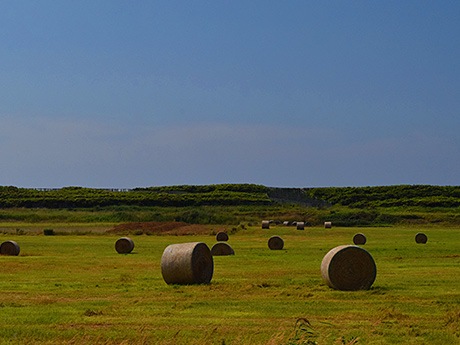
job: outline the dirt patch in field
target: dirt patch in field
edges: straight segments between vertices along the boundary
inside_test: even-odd
[[[180,222],[132,222],[120,224],[107,231],[109,233],[123,235],[129,234],[140,235],[144,234],[147,235],[215,235],[220,230],[214,229],[211,225],[191,224]]]

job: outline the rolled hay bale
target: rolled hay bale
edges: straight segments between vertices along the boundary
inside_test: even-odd
[[[289,226],[289,221],[284,221],[283,224],[283,226]]]
[[[18,256],[20,252],[20,248],[18,244],[14,241],[9,240],[4,242],[0,245],[0,255],[17,256]]]
[[[123,238],[120,238],[116,241],[115,246],[116,251],[120,254],[126,254],[131,253],[134,248],[134,243],[131,238],[125,237],[121,237]]]
[[[415,240],[417,244],[426,244],[427,242],[427,238],[426,234],[422,233],[417,233],[415,237]]]
[[[228,241],[229,237],[227,233],[223,232],[219,232],[218,234],[217,232],[216,239],[219,242],[225,241],[223,242]]]
[[[266,220],[265,220],[263,221],[262,222],[262,229],[269,229],[270,227],[270,222]]]
[[[324,228],[332,228],[332,222],[328,221],[326,222],[324,222]]]
[[[280,237],[275,235],[275,236],[270,237],[268,241],[268,245],[269,249],[274,250],[282,250],[284,246],[284,240]]]
[[[303,222],[297,222],[296,226],[297,230],[304,230],[305,226],[305,223]]]
[[[363,245],[365,244],[367,240],[365,235],[361,233],[358,233],[354,235],[353,239],[353,243],[356,245]]]
[[[223,256],[234,255],[235,253],[233,249],[228,243],[224,242],[219,242],[215,244],[212,246],[211,251],[212,256]]]
[[[375,280],[376,276],[376,266],[372,256],[363,248],[353,245],[343,245],[331,249],[324,257],[321,264],[321,269],[322,277],[329,287],[334,289],[346,291],[365,290],[369,289]]]
[[[161,271],[164,281],[168,284],[209,284],[212,278],[214,266],[213,263],[213,258],[210,249],[205,243],[199,242],[192,242],[190,243],[172,244],[166,247],[161,258]]]

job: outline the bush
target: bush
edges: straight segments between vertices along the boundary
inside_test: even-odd
[[[44,229],[43,232],[45,236],[54,236],[55,234],[54,230],[52,229]]]

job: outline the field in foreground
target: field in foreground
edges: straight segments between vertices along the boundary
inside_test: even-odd
[[[235,256],[214,257],[214,276],[210,285],[167,286],[161,276],[160,259],[165,247],[173,243],[202,241],[210,247],[216,242],[213,235],[185,236],[132,236],[136,246],[132,254],[122,255],[115,253],[114,244],[119,235],[103,235],[99,234],[54,236],[2,234],[0,240],[14,240],[22,247],[19,257],[0,257],[0,344],[304,344],[460,344],[460,228],[430,228],[422,231],[428,235],[427,245],[415,244],[414,237],[419,230],[412,228],[308,228],[302,231],[280,226],[264,230],[252,226],[231,236],[229,242],[235,251]],[[321,279],[320,264],[325,254],[334,246],[352,243],[352,236],[358,232],[365,233],[368,241],[363,247],[371,253],[377,265],[377,279],[369,291],[345,292],[330,290]],[[268,237],[276,234],[284,238],[285,248],[280,251],[269,251],[267,244]]]

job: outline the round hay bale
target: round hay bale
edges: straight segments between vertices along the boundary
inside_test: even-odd
[[[120,254],[126,254],[131,253],[134,248],[134,243],[131,238],[125,237],[121,237],[123,238],[120,238],[116,241],[115,246],[116,251]]]
[[[265,220],[263,221],[262,222],[262,229],[269,229],[270,227],[270,222],[266,220]]]
[[[297,230],[304,230],[305,224],[304,222],[297,222],[296,226]]]
[[[284,221],[283,224],[283,226],[289,226],[289,221]]]
[[[321,264],[321,269],[322,277],[329,287],[339,290],[347,291],[366,290],[370,288],[375,280],[376,276],[376,265],[371,255],[364,249],[360,247],[352,245],[343,245],[331,249],[324,257]]]
[[[354,235],[353,239],[353,243],[356,245],[363,245],[365,244],[367,240],[365,235],[361,233],[358,233]]]
[[[284,246],[284,240],[280,237],[275,235],[275,236],[270,237],[268,241],[268,245],[269,249],[274,250],[282,250]]]
[[[426,244],[427,242],[427,238],[426,234],[422,233],[417,233],[415,237],[415,240],[417,244]]]
[[[223,256],[234,255],[235,253],[233,249],[228,243],[224,242],[219,242],[215,244],[212,246],[211,251],[212,256]]]
[[[166,247],[161,258],[161,271],[164,281],[168,284],[209,284],[212,278],[214,266],[213,259],[210,249],[205,243],[199,242],[190,242],[192,243],[173,244]]]
[[[219,242],[225,241],[228,241],[229,237],[227,233],[223,232],[219,232],[218,234],[217,232],[216,239]]]
[[[18,244],[14,241],[9,240],[4,242],[0,245],[0,255],[17,256],[18,256],[20,252],[20,248]]]
[[[324,222],[324,228],[332,228],[332,222],[328,221],[326,222]]]

